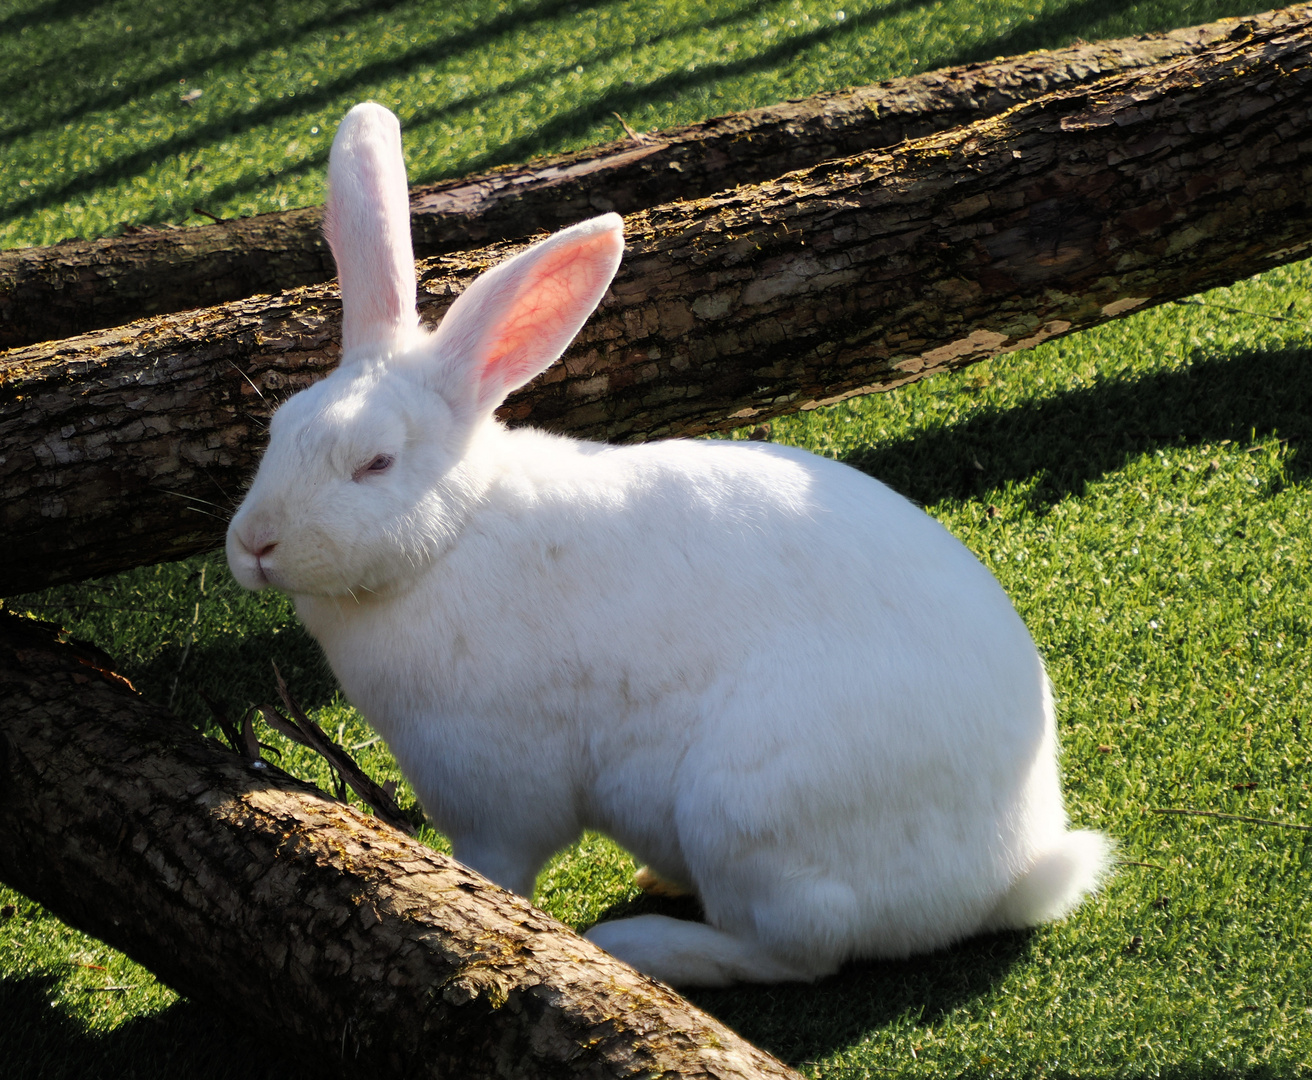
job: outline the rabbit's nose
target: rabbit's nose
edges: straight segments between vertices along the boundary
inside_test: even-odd
[[[277,546],[277,541],[269,541],[253,549],[253,554],[257,560],[267,557]]]

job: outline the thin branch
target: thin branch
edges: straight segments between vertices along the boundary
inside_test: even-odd
[[[1220,812],[1185,808],[1170,808],[1144,807],[1145,812],[1161,814],[1168,814],[1198,816],[1292,829],[1301,831],[1312,832],[1312,825],[1306,825]]]
[[[322,756],[336,772],[339,779],[339,798],[345,802],[345,792],[340,783],[348,784],[373,810],[380,820],[412,836],[416,830],[387,789],[377,784],[363,771],[346,750],[333,741],[304,711],[291,696],[286,684],[275,662],[273,666],[279,695],[291,718],[283,716],[271,706],[261,706],[259,710],[270,725],[295,741],[307,746]]]
[[[654,141],[652,136],[638,132],[634,129],[629,124],[619,112],[612,111],[612,115],[616,117],[630,140],[635,143],[641,145],[650,143]]]
[[[1197,306],[1222,310],[1230,313],[1243,314],[1255,317],[1290,323],[1308,329],[1312,329],[1312,323],[1299,319],[1267,312],[1262,312],[1230,305],[1195,299],[1176,301],[1180,306]]]
[[[203,690],[198,690],[199,694],[209,708],[214,722],[219,728],[232,750],[238,754],[242,753],[242,741],[238,726],[232,722],[223,708]]]

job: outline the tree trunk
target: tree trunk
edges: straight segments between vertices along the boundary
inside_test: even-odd
[[[678,198],[700,198],[739,184],[760,182],[829,158],[848,156],[975,121],[1050,92],[1199,52],[1243,27],[1276,28],[1299,18],[1306,5],[1245,20],[1231,19],[1163,34],[1092,44],[934,72],[719,118],[661,133],[642,145],[624,142],[413,189],[411,206],[416,256],[430,256],[558,228],[605,209],[630,213]],[[137,229],[123,237],[0,252],[0,349],[69,336],[151,315],[220,304],[249,296],[329,280],[335,269],[320,234],[321,209],[310,208],[191,228]]]
[[[628,253],[610,294],[562,361],[507,402],[503,417],[580,435],[630,440],[718,430],[955,368],[1260,272],[1312,251],[1312,14],[1295,25],[1229,39],[1198,55],[1117,80],[1051,95],[994,118],[875,153],[823,164],[772,182],[630,215]],[[0,567],[0,596],[185,555],[215,544],[257,458],[271,405],[330,369],[337,354],[339,304],[330,286],[312,287],[9,353],[0,371],[0,481],[7,492],[0,527],[25,558]],[[512,249],[502,246],[421,262],[421,313],[432,322],[476,272]]]
[[[257,768],[138,696],[91,647],[58,643],[53,626],[0,613],[0,879],[48,907],[62,919],[127,953],[184,995],[267,1035],[269,1043],[320,1060],[335,1071],[372,1078],[475,1077],[798,1077],[662,985],[634,972],[538,910],[429,848],[269,767]]]

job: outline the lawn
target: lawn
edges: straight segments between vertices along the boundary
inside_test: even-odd
[[[855,965],[818,985],[698,992],[693,1000],[811,1076],[1312,1076],[1312,539],[1312,263],[1302,263],[935,380],[772,423],[770,435],[852,463],[914,498],[966,542],[1002,581],[1044,652],[1057,693],[1065,783],[1073,822],[1113,834],[1122,864],[1104,891],[1064,923],[1023,934],[996,935],[909,962]],[[194,206],[225,217],[321,201],[323,164],[337,119],[355,101],[373,97],[399,112],[414,182],[616,138],[615,110],[640,130],[973,59],[1193,23],[1255,9],[1235,3],[848,0],[698,4],[678,2],[236,2],[210,10],[138,0],[50,0],[0,5],[0,246],[111,234],[129,225],[199,223]],[[301,1077],[297,1064],[156,983],[145,970],[0,888],[0,1075],[8,1077]],[[116,655],[142,692],[202,721],[202,691],[235,707],[272,699],[271,656],[307,706],[381,778],[398,776],[385,748],[346,704],[283,597],[239,591],[217,555],[5,601],[61,622]],[[587,837],[543,872],[536,902],[576,926],[638,906],[628,856],[600,837]],[[286,746],[288,767],[315,776],[316,765]]]

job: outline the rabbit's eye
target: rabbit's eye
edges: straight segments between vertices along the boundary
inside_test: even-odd
[[[371,473],[375,474],[387,471],[393,463],[394,459],[391,455],[379,454],[365,465],[356,469],[353,475],[353,479],[358,481],[364,476]]]

